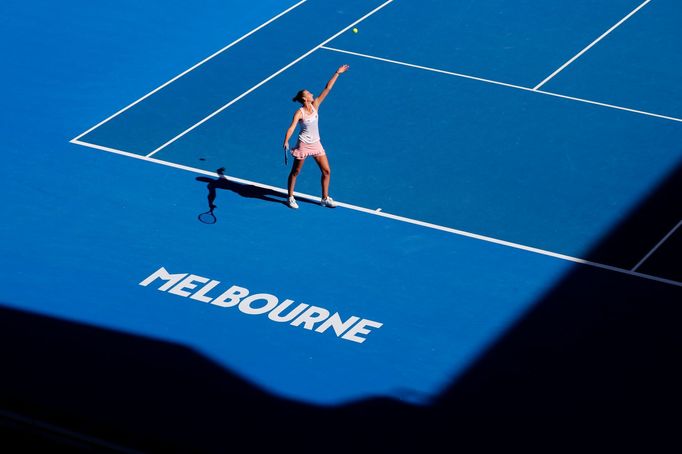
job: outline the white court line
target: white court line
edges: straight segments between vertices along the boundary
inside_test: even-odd
[[[570,256],[481,235],[421,221],[337,201],[337,205],[348,209],[412,224],[428,228],[484,241],[526,251],[556,258],[580,264],[587,265],[677,286],[682,287],[682,282],[675,281],[603,264],[598,263]],[[72,138],[71,143],[87,147],[118,154],[137,159],[178,169],[219,178],[217,173],[162,160],[85,142]],[[243,184],[247,184],[281,193],[284,197],[288,191],[277,187],[238,178],[223,176],[229,180]],[[295,192],[295,196],[301,198],[319,202],[321,198],[303,193]]]
[[[127,106],[97,124],[76,137],[75,140],[78,140],[92,131],[149,97],[177,80],[215,57],[264,27],[306,2],[308,0],[302,0],[297,3],[241,37],[211,55],[188,69]]]
[[[526,87],[511,84],[482,78],[478,77],[450,71],[429,67],[408,63],[401,61],[389,59],[371,55],[345,50],[327,46],[321,46],[320,48],[325,50],[337,52],[356,56],[380,61],[424,70],[474,80],[523,90],[530,91],[534,91]]]
[[[443,74],[482,82],[516,89],[575,101],[624,111],[664,119],[682,123],[682,119],[644,111],[619,106],[555,93],[541,90],[537,90],[517,85],[492,80],[454,72],[423,66],[385,58],[340,49],[327,46],[321,46],[320,48],[325,50],[342,53],[399,65]]]
[[[682,220],[680,220],[676,226],[662,239],[659,242],[644,258],[633,267],[631,271],[635,271],[665,242],[682,224]]]
[[[395,0],[388,0],[373,10],[324,41],[268,77],[252,87],[217,110],[162,145],[147,155],[148,158],[155,154],[215,116],[236,102],[272,79],[292,66],[305,58],[352,27],[358,24],[375,13],[394,1]]]
[[[545,84],[582,55],[605,37],[627,20],[641,9],[652,0],[646,0],[617,23],[572,58],[565,63],[540,83],[534,87],[534,90],[538,90],[542,86]]]

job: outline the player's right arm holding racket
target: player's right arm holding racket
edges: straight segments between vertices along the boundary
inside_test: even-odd
[[[285,157],[287,152],[289,149],[289,141],[294,132],[299,121],[302,115],[300,109],[297,109],[294,115],[291,123],[289,127],[286,132],[284,140],[283,146],[285,153]]]
[[[287,154],[289,150],[289,141],[294,132],[299,121],[302,117],[302,113],[300,109],[297,109],[294,115],[291,123],[285,134],[285,137],[283,145],[284,153],[284,164],[287,165]]]

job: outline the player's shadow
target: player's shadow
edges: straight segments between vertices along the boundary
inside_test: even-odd
[[[215,215],[216,201],[219,190],[227,190],[235,193],[242,197],[256,199],[287,205],[286,195],[270,189],[248,184],[238,183],[227,178],[224,173],[225,168],[220,168],[216,171],[218,178],[201,177],[196,177],[196,180],[207,184],[208,193],[207,198],[209,211]]]

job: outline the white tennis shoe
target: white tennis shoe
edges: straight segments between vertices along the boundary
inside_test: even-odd
[[[336,204],[332,198],[328,196],[329,197],[323,198],[321,200],[321,205],[325,207],[334,208],[336,207]]]
[[[288,198],[288,206],[293,209],[298,209],[299,207],[294,197],[292,196]]]

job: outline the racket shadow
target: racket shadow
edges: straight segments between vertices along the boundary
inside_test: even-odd
[[[214,178],[202,176],[195,178],[196,180],[207,184],[208,193],[207,198],[209,211],[214,217],[216,205],[215,203],[218,194],[218,190],[227,190],[237,194],[242,197],[261,200],[269,202],[281,204],[288,207],[286,195],[270,189],[259,187],[254,185],[238,183],[230,180],[224,175],[224,168],[221,168],[216,171],[220,177]]]

